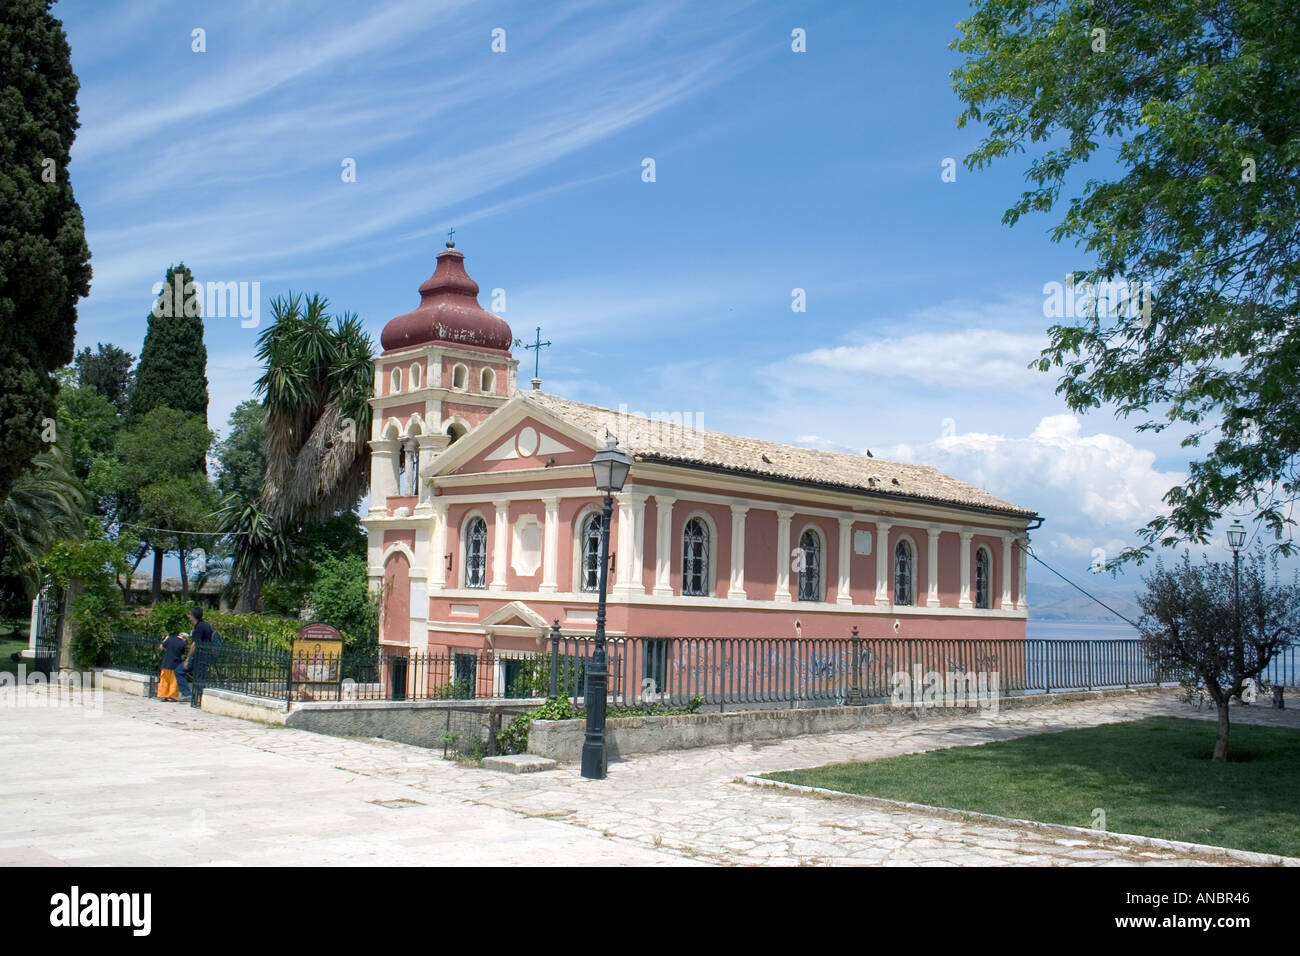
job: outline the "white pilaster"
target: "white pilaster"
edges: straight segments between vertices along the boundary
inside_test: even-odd
[[[624,599],[636,594],[644,594],[643,578],[644,508],[646,498],[645,494],[623,493],[618,498],[618,513],[617,558],[614,594]]]
[[[1002,589],[1000,606],[1003,610],[1013,608],[1011,596],[1012,550],[1013,536],[1005,533],[1002,537],[1002,545],[1001,577]]]
[[[672,539],[672,511],[676,498],[668,496],[655,495],[657,521],[655,541],[656,555],[655,582],[653,593],[660,596],[670,596],[674,593],[671,582],[671,561],[674,550],[674,543]]]
[[[880,607],[888,607],[892,605],[892,592],[889,571],[889,533],[892,523],[884,521],[876,521],[876,593],[875,604]]]
[[[852,600],[850,585],[850,570],[852,527],[855,520],[851,517],[839,517],[838,559],[838,579],[836,603],[840,605],[852,605]]]
[[[791,554],[790,531],[793,511],[780,509],[777,512],[777,536],[776,557],[777,561],[775,602],[792,603],[790,589]]]
[[[927,607],[940,607],[940,602],[938,584],[938,561],[940,529],[933,527],[927,527],[928,547],[927,574]]]
[[[431,505],[432,517],[432,540],[428,562],[430,589],[439,590],[446,588],[447,518],[448,506],[446,502],[435,498]]]
[[[1027,610],[1027,550],[1029,543],[1027,536],[1023,536],[1018,539],[1020,546],[1020,553],[1017,557],[1018,571],[1018,590],[1016,610]]]
[[[745,523],[748,506],[732,505],[731,510],[732,517],[730,567],[730,584],[727,594],[728,599],[743,600],[747,598],[744,576],[745,566]]]
[[[974,533],[968,531],[959,532],[960,544],[960,593],[958,607],[968,609],[973,607],[970,592],[971,556],[971,541]]]
[[[508,586],[506,572],[509,534],[508,521],[508,499],[498,499],[493,502],[495,509],[495,516],[493,524],[494,538],[492,561],[492,578],[489,586],[489,590],[506,590]]]
[[[372,453],[370,488],[371,492],[370,515],[387,515],[387,497],[397,495],[397,457],[400,453],[401,444],[400,440],[378,440],[370,442]]]
[[[544,496],[542,500],[545,508],[543,554],[543,578],[538,591],[549,593],[558,590],[557,576],[558,570],[559,524],[558,510],[559,500],[557,496]]]

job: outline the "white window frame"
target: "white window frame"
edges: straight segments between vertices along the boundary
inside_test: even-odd
[[[475,509],[467,513],[462,520],[460,536],[461,567],[459,576],[462,588],[473,590],[486,590],[489,583],[491,523],[482,511]],[[470,585],[469,565],[470,527],[475,520],[482,520],[484,527],[483,567],[483,583],[479,585]]]
[[[900,533],[893,543],[891,551],[891,575],[890,584],[892,605],[902,607],[918,607],[918,570],[917,565],[919,552],[915,541],[910,534]],[[910,601],[905,603],[897,601],[898,595],[897,581],[898,577],[898,549],[901,544],[906,544],[910,552],[910,568],[909,579]]]
[[[707,512],[697,510],[687,513],[681,525],[681,531],[677,538],[677,546],[681,556],[681,564],[678,577],[677,590],[680,595],[691,597],[713,597],[716,593],[716,575],[718,540],[716,527]],[[685,536],[687,525],[694,520],[699,520],[703,525],[708,538],[705,551],[704,593],[696,595],[688,594],[685,590],[686,576],[685,553]]]
[[[795,547],[803,551],[803,540],[806,533],[811,532],[815,537],[818,543],[818,559],[817,577],[814,590],[817,597],[811,600],[802,597],[802,577],[804,572],[796,571],[794,575],[796,600],[805,603],[824,603],[826,599],[827,584],[826,577],[826,566],[828,553],[826,536],[820,526],[813,522],[807,522],[800,529],[795,541]]]
[[[985,545],[981,544],[976,547],[975,559],[973,563],[974,587],[974,606],[978,609],[991,609],[993,597],[994,561],[991,549]],[[985,556],[987,568],[985,578],[985,591],[983,604],[981,603],[979,589],[979,561],[981,553]]]

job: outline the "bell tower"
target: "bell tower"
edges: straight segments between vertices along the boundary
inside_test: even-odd
[[[413,310],[388,322],[381,335],[382,354],[376,360],[372,434],[371,517],[394,516],[404,508],[410,514],[427,511],[429,502],[418,473],[440,453],[509,399],[516,387],[517,360],[510,353],[514,338],[505,319],[482,308],[477,301],[479,286],[465,271],[464,254],[450,240],[437,258],[435,273],[419,286],[420,304]]]
[[[384,589],[379,641],[388,645],[427,647],[428,590],[431,580],[437,587],[444,577],[443,555],[439,542],[446,539],[447,505],[437,502],[422,475],[438,455],[506,402],[515,391],[517,360],[510,354],[514,336],[505,320],[479,306],[478,286],[465,270],[464,257],[450,237],[432,275],[419,288],[420,301],[414,310],[392,319],[381,332],[382,351],[376,360],[372,408],[370,508],[364,522],[369,537],[368,560],[371,587]]]

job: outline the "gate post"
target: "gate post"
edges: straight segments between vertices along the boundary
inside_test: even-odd
[[[554,619],[551,631],[551,651],[549,697],[554,698],[558,696],[558,672],[560,631],[558,619]]]
[[[862,704],[862,699],[860,679],[861,644],[858,626],[855,625],[852,630],[851,640],[852,646],[852,681],[849,698],[850,705],[856,706]]]

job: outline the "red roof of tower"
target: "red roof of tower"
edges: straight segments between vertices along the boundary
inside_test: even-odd
[[[437,257],[436,272],[419,287],[421,300],[416,309],[392,319],[381,333],[381,343],[385,352],[437,342],[469,348],[508,353],[513,343],[511,328],[501,317],[482,308],[477,301],[478,285],[464,270],[464,254],[450,244]]]

